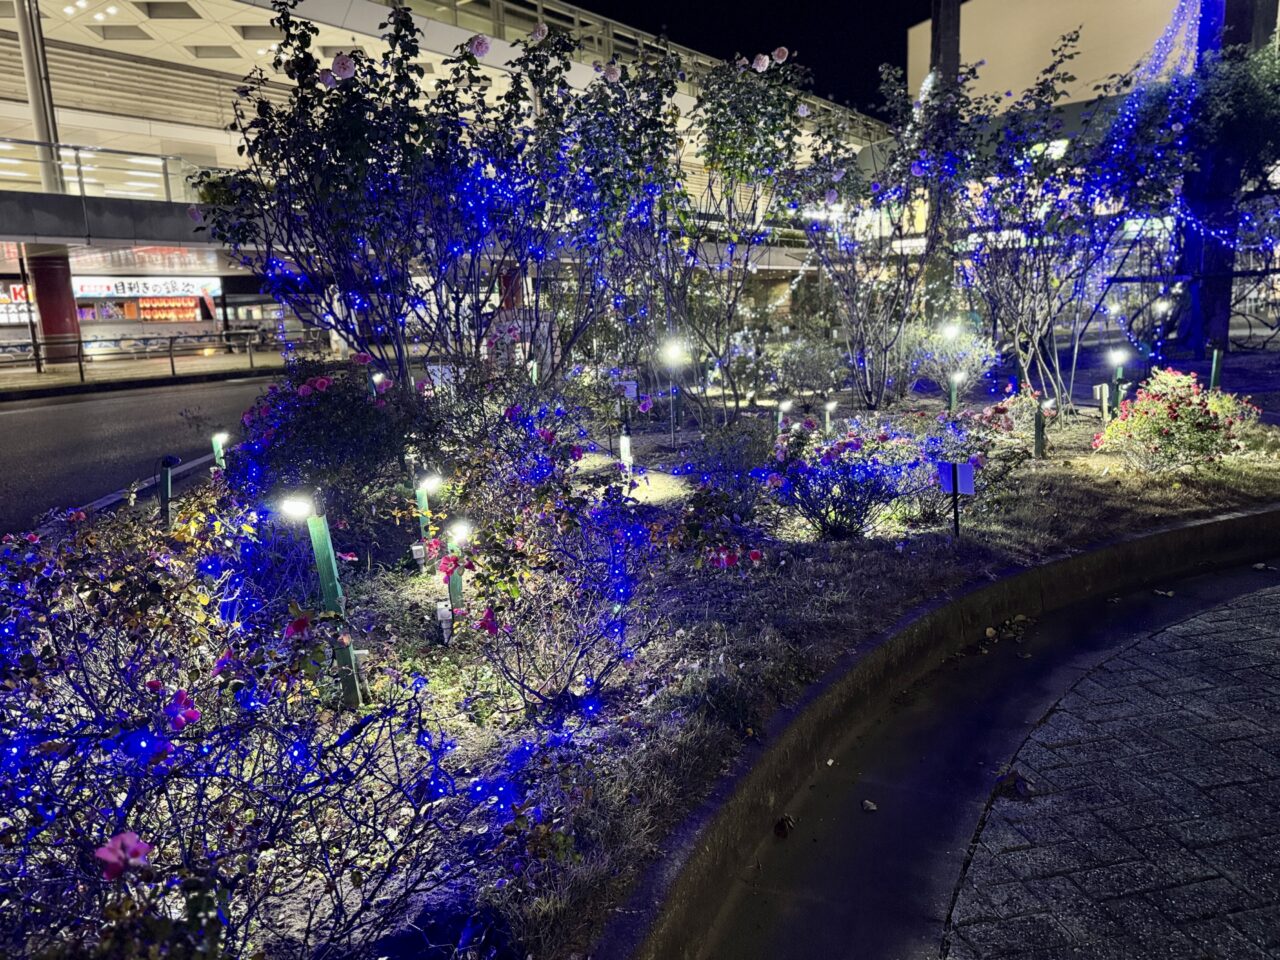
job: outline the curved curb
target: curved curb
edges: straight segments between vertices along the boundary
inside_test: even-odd
[[[890,696],[924,676],[942,660],[977,641],[986,627],[1022,614],[1035,617],[1098,594],[1125,592],[1191,573],[1263,559],[1280,549],[1280,505],[1182,523],[1144,534],[1125,537],[975,586],[954,598],[917,608],[872,645],[844,656],[792,706],[779,712],[768,724],[761,744],[747,747],[707,797],[664,843],[657,862],[645,871],[627,901],[608,924],[591,956],[596,960],[694,960],[725,898],[725,880],[770,830],[781,806],[849,734],[871,719]]]

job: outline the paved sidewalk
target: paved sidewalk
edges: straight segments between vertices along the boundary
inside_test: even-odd
[[[173,380],[175,373],[178,378],[198,376],[256,376],[280,370],[285,362],[278,351],[263,350],[254,354],[252,368],[247,354],[219,353],[211,356],[180,354],[175,356],[172,370],[167,355],[132,359],[90,361],[85,364],[85,383],[91,386],[127,382],[152,381],[156,383]],[[33,367],[0,368],[0,401],[9,394],[70,387],[79,388],[81,383],[78,365],[73,362],[49,365],[42,373],[36,373]]]
[[[1033,783],[1029,799],[1001,795],[991,806],[954,905],[948,960],[994,957],[1040,960],[1055,958],[1230,958],[1234,960],[1280,956],[1280,588],[1249,594],[1134,641],[1075,683],[1019,750],[1011,768]]]

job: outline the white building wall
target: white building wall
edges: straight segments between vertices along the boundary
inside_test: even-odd
[[[1052,47],[1063,34],[1082,27],[1078,57],[1070,66],[1078,82],[1071,95],[1078,100],[1091,99],[1095,85],[1134,66],[1151,48],[1171,20],[1177,0],[969,0],[961,6],[961,61],[968,64],[986,60],[976,92],[1002,94],[1011,89],[1016,95],[1029,86],[1048,61]],[[908,34],[908,77],[913,89],[918,89],[929,69],[930,23],[926,21],[911,28]]]

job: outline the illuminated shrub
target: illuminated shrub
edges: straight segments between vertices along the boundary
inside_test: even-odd
[[[302,557],[288,541],[274,544],[258,518],[205,494],[180,514],[170,534],[126,516],[69,529],[59,536],[8,538],[0,552],[0,955],[144,957],[161,942],[176,956],[312,956],[318,947],[363,950],[399,922],[421,897],[464,872],[456,846],[471,799],[458,794],[445,763],[450,746],[434,726],[431,707],[412,678],[381,686],[382,698],[363,713],[338,712],[330,650],[346,639],[339,620],[288,608],[281,592],[299,585],[288,573]]]
[[[1094,449],[1118,454],[1134,469],[1145,472],[1156,472],[1212,462],[1239,448],[1237,429],[1257,418],[1258,409],[1237,395],[1204,389],[1194,374],[1157,368],[1138,389],[1135,399],[1122,401],[1117,417],[1093,438]]]
[[[812,420],[796,424],[778,438],[773,469],[759,471],[765,486],[777,502],[792,509],[822,535],[839,539],[873,536],[883,532],[895,506],[904,499],[919,495],[936,482],[936,470],[917,435],[888,425],[882,425],[851,419],[844,435],[829,440],[819,434]]]

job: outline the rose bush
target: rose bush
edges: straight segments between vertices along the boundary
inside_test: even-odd
[[[1238,428],[1257,419],[1258,409],[1243,398],[1217,390],[1206,390],[1193,373],[1183,373],[1167,368],[1157,368],[1139,388],[1134,399],[1122,401],[1117,415],[1095,436],[1093,445],[1096,450],[1118,454],[1134,469],[1144,472],[1156,472],[1198,465],[1218,460],[1239,447]]]

